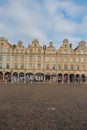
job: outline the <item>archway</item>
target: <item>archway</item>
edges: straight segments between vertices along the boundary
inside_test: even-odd
[[[85,82],[86,82],[86,77],[84,73],[83,75],[82,73],[81,78],[82,83]]]
[[[0,81],[3,81],[3,74],[0,70]]]
[[[68,81],[68,74],[64,74],[64,83],[67,83]]]
[[[6,72],[4,76],[4,78],[8,81],[6,82],[11,82],[11,72]]]
[[[34,79],[34,74],[32,73],[26,73],[26,80],[27,82],[35,80]]]
[[[78,74],[76,74],[76,82],[80,82],[80,75]]]
[[[24,74],[25,73],[21,72],[19,74],[19,82],[24,82]]]
[[[69,77],[71,83],[75,82],[75,75],[74,74],[70,74]]]
[[[45,76],[45,80],[48,81],[50,80],[50,73],[46,73]]]
[[[35,76],[35,81],[42,82],[44,81],[44,74],[42,73],[36,73]]]
[[[19,73],[15,72],[13,74],[13,81],[16,82],[18,81],[18,74]]]
[[[62,74],[60,72],[58,75],[58,82],[61,83],[62,81]]]

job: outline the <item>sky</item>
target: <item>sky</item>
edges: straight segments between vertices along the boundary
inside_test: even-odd
[[[59,48],[62,44],[64,39],[67,38],[69,41],[70,44],[71,42],[74,49],[82,39],[83,40],[86,42],[87,42],[87,0],[0,0],[0,37],[4,37],[12,44],[17,44],[20,39],[22,41],[24,46],[26,47],[30,44],[32,43],[33,39],[38,39],[39,42],[41,46],[46,45],[48,46],[49,42],[53,42],[54,47]]]

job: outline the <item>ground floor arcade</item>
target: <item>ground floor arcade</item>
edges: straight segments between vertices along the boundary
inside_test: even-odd
[[[16,82],[28,82],[32,81],[37,82],[48,82],[50,81],[62,83],[67,83],[82,82],[86,82],[87,80],[87,78],[85,74],[80,74],[76,73],[78,74],[72,74],[74,73],[70,74],[64,73],[65,74],[60,73],[56,74],[56,73],[49,74],[51,73],[44,73],[46,74],[42,73],[34,73],[36,74],[32,73],[28,73],[20,72],[21,73],[14,72],[10,73],[12,72],[1,72],[0,70],[0,81],[4,81],[11,82],[11,81]]]

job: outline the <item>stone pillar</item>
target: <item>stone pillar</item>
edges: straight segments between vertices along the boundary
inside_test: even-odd
[[[17,80],[19,84],[19,72],[18,74],[18,80]]]
[[[24,73],[24,83],[26,83],[26,73]]]
[[[44,75],[44,83],[45,81],[45,73]]]
[[[13,72],[11,72],[11,83],[13,83]]]
[[[5,72],[3,72],[3,81],[6,79],[4,78],[5,76]]]
[[[69,74],[68,76],[68,85],[70,83]]]
[[[64,83],[64,75],[62,75],[62,83]]]

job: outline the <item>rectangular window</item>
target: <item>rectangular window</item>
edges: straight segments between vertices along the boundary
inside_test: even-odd
[[[32,50],[29,51],[31,55],[33,52]]]
[[[85,65],[82,65],[81,68],[81,70],[85,70]]]
[[[0,56],[0,61],[2,61],[2,56]]]
[[[10,55],[7,55],[6,58],[7,61],[10,61]]]
[[[33,61],[33,57],[31,55],[29,58],[29,62],[32,62]]]
[[[21,56],[21,61],[24,61],[24,56],[25,55]]]
[[[14,69],[17,69],[18,68],[18,64],[16,62],[14,65]]]
[[[31,64],[29,64],[29,69],[33,69],[33,65]]]
[[[84,62],[84,57],[82,57],[81,60],[81,62]]]
[[[49,57],[46,57],[45,61],[48,62],[49,62]]]
[[[52,66],[52,70],[55,70],[56,68],[54,63]]]
[[[79,59],[80,58],[76,57],[76,62],[79,62]]]
[[[3,48],[0,48],[0,53],[3,53]]]
[[[74,70],[74,69],[73,65],[70,65],[70,70]]]
[[[46,64],[46,69],[49,70],[50,69],[50,65],[48,64]]]
[[[64,59],[64,62],[67,62],[68,60],[66,56]]]
[[[6,63],[6,69],[10,69],[10,64],[8,63]]]
[[[38,57],[37,61],[40,62],[41,62],[41,56],[38,56]]]
[[[52,62],[56,62],[56,57],[52,57]]]
[[[0,69],[2,69],[2,63],[0,63]]]
[[[68,67],[65,63],[64,68],[64,70],[68,70]]]
[[[80,68],[78,64],[76,67],[76,70],[80,70]]]
[[[37,69],[41,69],[41,64],[37,64]]]
[[[16,61],[18,61],[18,56],[15,56],[14,59]]]
[[[59,63],[58,68],[58,70],[61,70],[61,65]]]
[[[24,69],[24,64],[21,64],[21,69]]]
[[[10,49],[7,49],[7,53],[10,53]]]
[[[61,58],[59,56],[58,61],[59,62],[61,62]]]
[[[70,61],[71,62],[75,61],[74,60],[71,56]]]

